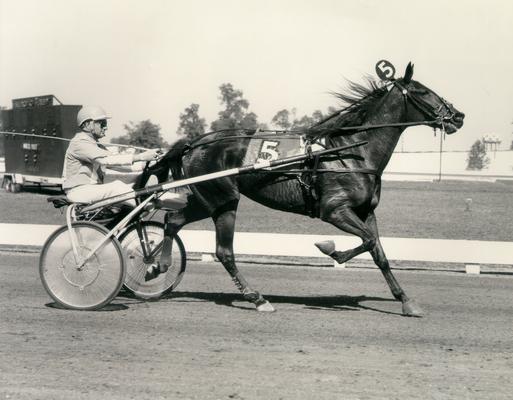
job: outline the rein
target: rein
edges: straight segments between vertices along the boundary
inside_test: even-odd
[[[3,134],[9,137],[9,135],[16,136],[27,136],[31,138],[40,138],[69,142],[73,139],[52,136],[42,135],[31,133],[23,133],[11,131],[0,131],[0,134]],[[151,149],[138,146],[121,144],[109,143],[99,143],[107,147],[112,146],[127,148],[132,148],[137,150],[146,151]]]
[[[416,96],[400,83],[394,80],[386,84],[399,88],[403,97],[406,115],[408,115],[408,104],[410,103],[425,116],[430,119],[412,122],[402,122],[348,126],[326,129],[311,137],[307,138],[306,143],[307,153],[311,153],[311,146],[316,143],[326,147],[320,141],[325,138],[331,143],[333,136],[343,135],[349,132],[353,134],[365,131],[383,128],[406,127],[435,124],[441,126],[441,130],[445,133],[444,121],[452,119],[455,115],[446,101],[442,97],[436,95],[442,103],[439,108],[435,110],[426,102]],[[247,139],[251,140],[272,138],[277,139],[288,139],[297,137],[297,135],[315,132],[315,128],[355,106],[356,102],[347,107],[330,115],[309,129],[305,130],[269,130],[227,129],[210,132],[199,137],[185,146],[184,154],[196,148],[227,140],[238,140]],[[311,181],[316,182],[316,173],[360,173],[378,175],[378,171],[366,168],[336,168],[330,169],[318,168],[320,159],[308,158],[305,162],[305,169],[273,170],[266,169],[261,172],[295,175],[311,175]],[[242,135],[230,135],[198,143],[202,139],[216,133],[242,131],[246,133]],[[358,100],[359,104],[370,95]],[[310,164],[309,169],[306,164]]]
[[[291,133],[288,135],[277,135],[272,133],[261,135],[256,134],[236,135],[227,136],[214,139],[205,142],[194,144],[198,139],[196,139],[187,146],[186,147],[186,151],[190,151],[196,148],[218,142],[227,140],[258,139],[265,139],[269,138],[282,139],[288,139],[297,137],[297,135],[308,133],[308,130],[287,130],[277,131],[268,129],[266,130],[258,130],[255,132],[276,132]],[[439,121],[437,120],[427,120],[425,121],[411,122],[393,123],[369,125],[361,125],[327,129],[319,135],[314,136],[311,142],[312,144],[318,142],[318,140],[326,136],[342,131],[351,131],[355,133],[375,129],[390,127],[407,127],[423,125],[428,125]],[[212,134],[231,131],[240,131],[251,132],[254,130],[244,129],[229,129],[225,130],[221,130],[207,133]]]

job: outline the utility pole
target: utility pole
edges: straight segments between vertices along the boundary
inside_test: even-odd
[[[440,137],[439,156],[439,182],[441,182],[442,178],[442,161],[443,143],[443,138],[444,132],[442,131],[440,131]]]

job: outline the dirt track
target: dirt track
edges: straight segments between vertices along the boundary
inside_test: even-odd
[[[143,302],[120,296],[107,310],[98,312],[77,312],[53,308],[38,278],[37,256],[1,253],[0,304],[0,399],[396,399],[507,399],[513,394],[513,277],[417,272],[397,272],[398,278],[409,295],[419,302],[427,314],[422,320],[400,317],[400,304],[393,301],[381,275],[376,270],[347,270],[241,266],[250,283],[262,291],[278,310],[275,314],[259,314],[240,298],[220,264],[192,263],[174,297],[156,302]]]

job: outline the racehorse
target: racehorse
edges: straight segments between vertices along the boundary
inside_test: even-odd
[[[188,205],[179,212],[169,213],[166,217],[166,232],[176,232],[189,223],[211,217],[215,225],[216,237],[216,254],[245,299],[255,304],[257,311],[271,312],[275,309],[259,292],[251,287],[236,266],[233,248],[236,213],[241,193],[254,201],[275,209],[306,215],[311,213],[306,204],[313,198],[319,218],[345,232],[361,237],[362,244],[352,249],[337,252],[332,241],[316,243],[317,247],[340,264],[368,250],[385,278],[395,299],[402,301],[402,314],[408,316],[422,316],[422,310],[403,290],[394,276],[379,239],[375,210],[380,200],[381,177],[402,133],[408,126],[425,125],[440,129],[451,135],[463,125],[464,115],[432,90],[412,79],[414,66],[409,62],[403,78],[389,81],[384,86],[369,78],[366,85],[350,83],[348,93],[335,94],[349,105],[306,130],[307,143],[323,143],[326,148],[341,146],[363,141],[368,143],[354,148],[347,154],[308,162],[311,186],[316,187],[311,196],[305,194],[304,182],[299,178],[306,173],[292,173],[282,170],[227,177],[192,185]],[[134,186],[142,188],[150,175],[156,175],[160,182],[167,180],[170,170],[176,180],[242,166],[250,141],[259,135],[255,131],[239,130],[213,132],[191,142],[186,138],[179,140],[163,158],[139,177]]]

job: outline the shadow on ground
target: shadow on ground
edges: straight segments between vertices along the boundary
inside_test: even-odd
[[[368,302],[396,302],[393,298],[370,297],[362,295],[360,296],[348,296],[344,295],[336,296],[296,296],[274,295],[265,295],[264,297],[272,304],[290,304],[304,306],[305,309],[339,311],[351,311],[368,310],[387,314],[398,315],[402,314],[367,306],[361,303]],[[164,302],[176,300],[183,302],[197,302],[198,300],[206,302],[212,302],[218,305],[227,306],[244,310],[256,310],[253,305],[245,301],[241,295],[233,293],[192,292],[187,291],[177,291],[157,301]],[[246,302],[247,305],[234,304],[235,303]]]
[[[78,310],[70,308],[66,308],[66,307],[54,302],[52,303],[48,303],[44,305],[47,307],[52,308],[69,311],[99,311],[103,312],[110,311],[120,311],[125,310],[129,308],[127,304],[113,303],[107,304],[107,305],[100,309],[94,310]]]
[[[93,311],[109,312],[126,310],[132,306],[144,303],[160,302],[163,303],[174,301],[181,302],[210,302],[220,306],[225,306],[248,311],[255,311],[255,306],[244,300],[240,294],[232,293],[192,292],[186,291],[173,293],[160,299],[153,299],[147,300],[135,298],[130,292],[122,291],[114,301],[100,309]],[[365,302],[395,302],[396,300],[388,298],[362,296],[349,296],[345,295],[335,296],[317,296],[315,297],[307,296],[266,295],[265,298],[272,304],[287,304],[303,306],[303,309],[335,311],[355,311],[366,310],[381,313],[401,316],[403,314],[361,304]],[[76,311],[78,310],[69,309],[57,303],[53,302],[45,304],[46,307],[69,311]]]

